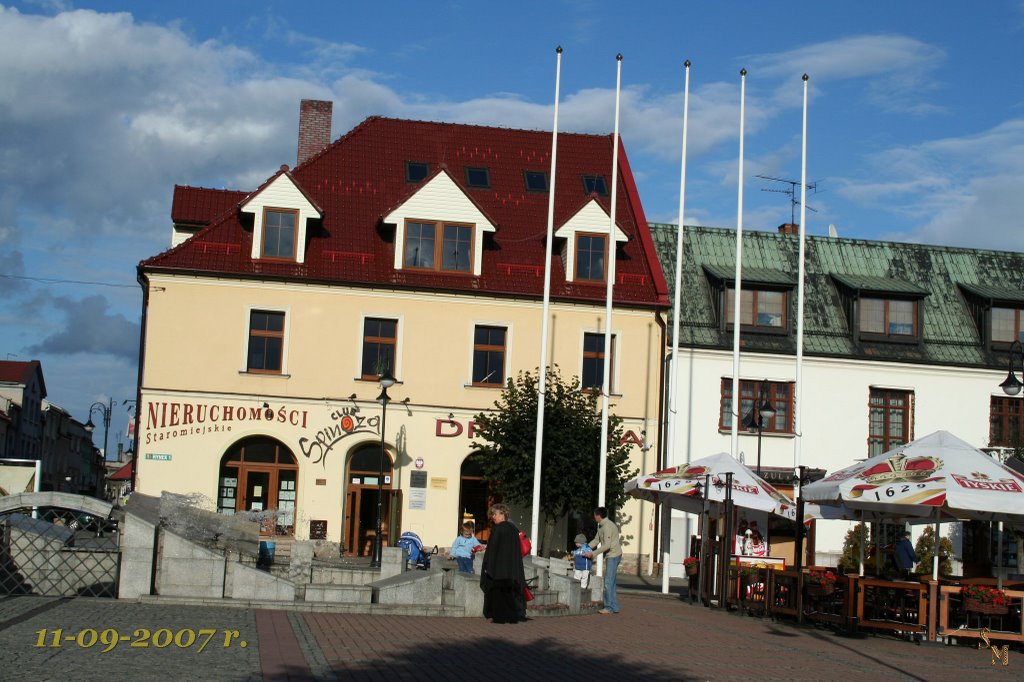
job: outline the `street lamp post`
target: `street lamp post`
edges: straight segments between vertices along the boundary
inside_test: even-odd
[[[775,411],[769,400],[768,382],[766,378],[761,383],[758,394],[750,411],[743,421],[749,432],[757,432],[757,460],[756,471],[757,475],[761,476],[761,436],[766,422],[774,417]]]
[[[1009,350],[1008,367],[1008,373],[1007,377],[1000,385],[1006,395],[1015,396],[1021,392],[1022,384],[1018,379],[1014,371],[1014,358],[1015,354],[1020,360],[1022,371],[1022,375],[1024,375],[1024,347],[1018,339],[1011,343]]]
[[[382,551],[382,513],[384,466],[386,454],[385,449],[386,409],[390,399],[387,390],[396,383],[396,379],[391,373],[390,369],[386,369],[379,379],[379,383],[381,387],[381,392],[377,399],[382,406],[380,454],[379,463],[375,531],[372,548],[370,567],[377,568],[381,567]]]
[[[104,428],[104,444],[103,453],[104,461],[106,461],[108,453],[108,439],[113,403],[113,398],[110,398],[108,405],[101,402],[96,402],[91,405],[89,411],[89,418],[84,427],[87,432],[91,434],[94,430],[95,426],[92,421],[92,416],[93,412],[98,410],[101,416]]]

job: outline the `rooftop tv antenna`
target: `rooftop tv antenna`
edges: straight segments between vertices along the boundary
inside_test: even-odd
[[[788,195],[790,200],[791,208],[791,218],[790,223],[795,223],[795,208],[800,202],[796,194],[796,188],[801,185],[800,181],[779,178],[763,175],[756,175],[755,177],[768,181],[790,185],[786,188],[764,187],[761,191],[781,193]],[[806,184],[806,189],[816,194],[817,190],[817,181]],[[818,211],[807,204],[806,209],[813,212]]]

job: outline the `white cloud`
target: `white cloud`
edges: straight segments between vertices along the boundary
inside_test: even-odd
[[[827,88],[829,83],[844,80],[865,80],[865,96],[868,101],[888,111],[921,114],[937,111],[937,107],[921,99],[921,95],[936,86],[929,74],[938,68],[945,59],[945,52],[939,48],[908,36],[898,35],[860,35],[808,45],[793,50],[756,56],[751,59],[751,74],[791,78],[796,74],[807,73],[813,86]],[[790,89],[778,91],[778,97],[790,97]]]
[[[1015,250],[1024,250],[1024,232],[1017,228],[1024,213],[1024,195],[1020,186],[1024,171],[1024,119],[1013,119],[977,134],[936,140],[913,146],[894,148],[874,158],[869,170],[873,175],[871,180],[846,179],[840,190],[844,197],[882,211],[912,218],[919,228],[889,234],[886,238],[932,243]]]

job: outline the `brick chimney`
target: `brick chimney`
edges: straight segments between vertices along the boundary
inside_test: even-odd
[[[299,133],[298,141],[297,166],[322,150],[329,145],[331,137],[332,109],[334,104],[330,101],[312,100],[302,99],[300,105]]]
[[[794,223],[786,223],[778,226],[778,233],[788,235],[798,235],[800,226]]]

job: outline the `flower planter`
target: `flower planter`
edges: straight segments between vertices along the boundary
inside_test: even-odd
[[[1007,614],[1009,610],[1009,606],[983,602],[969,597],[964,597],[964,604],[965,610],[969,612],[990,615],[1003,615]]]
[[[808,595],[814,597],[828,596],[834,593],[835,589],[835,585],[833,584],[807,583],[806,586]]]
[[[685,565],[685,571],[688,576],[694,576],[698,575],[699,571],[699,564],[693,563],[695,564]]]

